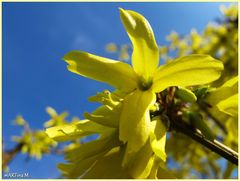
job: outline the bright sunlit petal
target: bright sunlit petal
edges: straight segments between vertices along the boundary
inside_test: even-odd
[[[231,96],[228,98],[219,102],[217,105],[217,108],[221,111],[231,116],[237,116],[238,114],[238,94],[234,94],[236,95]]]
[[[163,123],[162,122],[159,116],[154,118],[153,119],[151,123],[152,131],[152,132],[150,136],[150,141],[153,152],[163,161],[165,162],[167,157],[165,151],[166,138],[167,130]]]
[[[211,82],[219,78],[223,69],[223,65],[221,62],[214,59],[210,56],[206,55],[188,55],[175,60],[165,65],[159,67],[154,76],[153,83],[153,90],[156,92],[160,92],[168,87],[173,86],[190,86],[210,83]]]
[[[145,79],[145,81],[149,81],[152,77],[154,72],[157,68],[159,61],[159,50],[155,40],[154,34],[150,25],[146,19],[141,15],[133,11],[120,9],[120,16],[126,30],[132,42],[133,46],[132,63],[133,67],[137,74]]]
[[[129,92],[136,88],[137,84],[137,77],[135,73],[132,69],[131,66],[125,63],[105,58],[88,53],[84,52],[76,51],[72,51],[65,55],[63,59],[69,64],[68,67],[69,71],[95,80],[107,83],[123,91]]]
[[[150,91],[145,91],[135,90],[133,93],[127,96],[126,97],[123,102],[123,108],[120,119],[119,132],[119,137],[121,141],[126,142],[127,142],[127,152],[135,152],[139,150],[145,143],[147,140],[149,136],[150,127],[150,123],[149,106],[153,104],[154,103],[156,98],[155,94]]]

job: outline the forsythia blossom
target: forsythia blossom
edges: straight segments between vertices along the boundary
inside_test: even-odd
[[[219,87],[215,90],[210,91],[208,95],[207,94],[207,99],[208,103],[212,105],[212,108],[209,108],[209,109],[215,116],[219,116],[219,114],[223,114],[223,113],[229,116],[236,117],[237,117],[238,113],[238,76],[236,76],[227,81],[221,86]]]
[[[129,37],[133,44],[132,65],[118,61],[112,60],[81,51],[72,51],[64,56],[64,60],[69,64],[68,69],[72,72],[99,81],[107,83],[117,89],[112,93],[108,92],[98,93],[96,96],[89,99],[104,104],[91,114],[85,113],[86,120],[71,125],[49,128],[47,132],[49,136],[57,140],[64,141],[79,138],[91,134],[98,133],[100,136],[97,140],[81,145],[72,152],[70,151],[66,159],[73,163],[60,166],[63,171],[70,177],[77,177],[85,174],[85,178],[100,178],[102,173],[102,178],[110,178],[103,172],[112,172],[103,170],[105,164],[115,174],[115,178],[156,178],[159,164],[166,161],[165,147],[166,135],[166,129],[158,116],[151,120],[149,112],[150,107],[156,102],[156,94],[171,86],[191,86],[209,83],[219,78],[223,67],[222,63],[207,55],[192,55],[181,57],[165,65],[159,66],[159,50],[151,27],[146,19],[141,15],[133,11],[120,9],[120,16]],[[80,167],[74,166],[74,164],[83,165]],[[98,172],[90,172],[95,169]],[[82,158],[89,156],[86,160]]]

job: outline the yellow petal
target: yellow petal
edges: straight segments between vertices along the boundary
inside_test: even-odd
[[[102,125],[109,127],[118,128],[119,124],[119,118],[121,111],[122,106],[121,104],[116,106],[113,108],[108,107],[110,106],[101,106],[94,111],[90,114],[86,112],[85,111],[84,116],[85,118]]]
[[[122,99],[115,94],[117,93],[112,93],[107,90],[106,90],[102,92],[99,92],[94,96],[89,97],[89,100],[93,102],[99,102],[103,104],[104,105],[97,108],[97,109],[90,114],[88,113],[84,113],[84,117],[99,124],[109,127],[118,128],[119,126],[119,118],[121,113],[122,107],[122,102],[121,104]]]
[[[221,87],[208,93],[206,98],[207,102],[213,106],[214,106],[220,102],[221,101],[228,98],[236,93],[236,91],[231,87]]]
[[[165,162],[167,157],[165,152],[166,136],[167,132],[166,128],[160,119],[160,117],[158,116],[154,118],[151,123],[151,126],[153,129],[150,135],[150,139],[151,147],[153,151],[161,160]]]
[[[120,16],[126,30],[130,39],[131,39],[133,45],[132,64],[134,69],[137,74],[145,79],[145,81],[149,81],[152,77],[154,72],[157,68],[159,61],[159,52],[158,47],[155,40],[154,34],[150,25],[146,19],[141,15],[133,11],[128,10],[124,10],[120,8]]]
[[[144,160],[147,156],[144,155],[142,159],[137,161],[134,166],[130,166],[133,168],[134,168],[134,172],[132,172],[132,174],[133,178],[140,179],[144,179],[148,177],[151,172],[152,166],[153,168],[154,160],[154,155],[151,156],[148,160]],[[146,164],[144,164],[144,161],[146,161]],[[143,165],[145,167],[140,167]]]
[[[118,179],[131,178],[127,173],[121,166],[121,163],[123,155],[124,152],[118,147],[117,147],[113,149],[112,150],[97,161],[95,165],[82,177],[85,179]]]
[[[221,101],[228,98],[233,95],[237,93],[238,91],[238,76],[235,77],[227,81],[221,86],[217,88],[217,89],[210,92],[209,93],[207,96],[207,102],[214,106],[215,105]]]
[[[148,179],[159,179],[157,177],[157,173],[160,165],[160,161],[161,161],[155,154],[154,161],[154,162],[150,173],[148,177]]]
[[[144,146],[136,153],[131,155],[129,162],[127,164],[127,168],[128,172],[133,178],[142,179],[147,178],[149,175],[154,164],[154,159],[155,157],[151,148],[150,141],[149,139],[148,139]],[[124,159],[124,161],[126,161],[125,158],[126,158],[126,154],[129,154],[125,152]]]
[[[56,141],[66,141],[75,140],[78,138],[84,137],[93,134],[99,134],[103,137],[110,134],[115,131],[115,129],[109,128],[88,120],[83,120],[76,123],[67,124],[59,126],[57,126],[45,129],[48,136]]]
[[[82,136],[83,134],[83,132],[79,131],[75,125],[71,124],[65,124],[67,125],[62,125],[48,128],[46,129],[46,133],[48,136],[56,141],[67,141],[76,139]]]
[[[121,144],[120,143],[118,140],[118,136],[117,138],[116,133],[115,133],[110,136],[102,139],[99,139],[95,140],[85,143],[81,144],[75,148],[72,149],[67,152],[66,153],[65,159],[70,162],[80,162],[83,160],[93,156],[96,155],[101,152],[108,151],[117,146]]]
[[[46,112],[52,117],[54,117],[58,115],[57,113],[52,107],[48,106],[46,109]]]
[[[110,107],[115,107],[119,102],[119,100],[115,101],[114,99],[113,101],[114,94],[107,90],[102,91],[104,92],[99,92],[94,96],[89,97],[88,100],[92,102],[98,102],[102,104],[106,105]]]
[[[98,153],[98,154],[83,160],[81,162],[66,164],[59,164],[57,165],[58,169],[60,169],[63,175],[68,178],[77,178],[84,174],[89,168],[95,164],[97,160],[105,154],[107,153],[105,152],[100,152],[102,153]]]
[[[135,152],[139,150],[145,143],[147,140],[149,136],[150,126],[150,122],[149,107],[154,103],[156,98],[154,93],[150,91],[141,91],[137,89],[133,93],[126,96],[123,102],[123,107],[120,119],[119,137],[121,141],[126,142],[127,142],[127,152]]]
[[[232,78],[225,82],[221,87],[234,87],[235,91],[237,91],[237,87],[236,87],[238,84],[238,76],[236,76]]]
[[[159,67],[157,71],[155,72],[153,82],[153,90],[156,92],[160,92],[168,87],[173,86],[191,86],[210,83],[211,82],[219,78],[223,69],[223,65],[221,62],[214,59],[210,56],[206,55],[199,55],[195,54],[197,55],[191,55],[182,57],[171,62],[165,65]]]
[[[93,134],[98,134],[102,137],[101,138],[107,137],[112,134],[116,131],[116,129],[104,126],[100,124],[96,123],[92,121],[86,120],[82,121],[78,121],[77,123],[75,123],[77,128],[81,131],[83,132],[83,136]]]
[[[221,101],[217,104],[217,108],[221,111],[231,116],[237,116],[238,114],[238,94],[234,94],[236,95],[231,96],[228,98]]]
[[[68,151],[66,153],[65,159],[69,161],[71,163],[65,164],[59,164],[58,167],[66,177],[70,178],[74,178],[81,177],[87,173],[98,161],[99,160],[113,148],[120,145],[120,142],[118,141],[118,137],[116,133],[115,133],[110,136],[106,138],[100,139],[95,140],[78,146],[78,147],[71,149]]]
[[[68,69],[72,72],[92,79],[103,82],[107,83],[123,91],[129,92],[133,90],[133,89],[137,87],[137,77],[131,66],[125,63],[105,58],[84,52],[76,51],[72,51],[65,55],[63,59],[69,64]]]

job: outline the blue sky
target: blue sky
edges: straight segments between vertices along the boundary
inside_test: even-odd
[[[2,88],[3,126],[3,138],[7,148],[11,148],[15,144],[11,142],[11,135],[19,135],[21,130],[11,125],[13,119],[20,114],[29,122],[31,127],[35,129],[41,129],[44,122],[49,119],[45,109],[47,106],[51,106],[59,112],[65,111],[69,111],[70,115],[82,118],[83,112],[87,111],[91,112],[97,105],[88,102],[87,97],[105,89],[111,89],[108,85],[78,76],[68,71],[65,62],[60,59],[70,50],[78,50],[87,51],[98,55],[113,58],[117,58],[112,55],[105,52],[104,48],[107,43],[112,42],[119,44],[130,43],[119,17],[119,7],[136,11],[144,15],[149,21],[153,29],[158,44],[162,44],[166,43],[165,38],[173,29],[181,34],[188,34],[193,27],[201,32],[208,23],[221,16],[219,6],[222,4],[228,5],[230,3],[114,3],[110,3],[3,3],[2,9],[3,13],[2,20],[3,65],[2,74],[3,84]],[[55,178],[60,175],[55,166],[59,161],[63,161],[63,158],[59,156],[45,156],[40,162],[33,159],[28,162],[25,161],[26,155],[18,155],[10,167],[11,172],[29,172],[31,178]]]

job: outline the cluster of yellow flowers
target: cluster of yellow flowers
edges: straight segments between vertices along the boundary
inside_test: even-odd
[[[46,131],[41,130],[37,130],[37,131],[31,129],[27,122],[26,122],[22,116],[17,116],[14,122],[15,125],[22,126],[24,128],[21,136],[14,136],[12,137],[13,141],[17,142],[17,143],[21,144],[21,152],[24,153],[28,154],[30,157],[34,157],[39,160],[40,160],[43,154],[45,154],[50,153],[51,149],[57,146],[57,142],[56,142],[48,137],[45,132]]]
[[[68,68],[71,72],[99,81],[107,83],[117,89],[112,92],[106,91],[99,93],[95,96],[89,98],[89,101],[100,102],[102,105],[90,114],[84,113],[86,120],[70,123],[49,128],[45,131],[50,137],[57,141],[64,141],[75,140],[93,134],[99,134],[97,139],[67,150],[65,159],[70,163],[62,164],[58,164],[64,175],[69,178],[156,178],[164,177],[165,172],[164,168],[164,163],[166,159],[165,147],[167,130],[164,125],[160,116],[150,117],[150,109],[156,101],[156,94],[172,86],[183,86],[181,87],[200,85],[209,83],[219,78],[223,69],[223,64],[219,61],[207,55],[195,54],[181,57],[164,65],[159,65],[159,49],[156,43],[152,29],[147,20],[141,15],[133,11],[120,9],[120,15],[122,22],[133,45],[132,62],[132,66],[123,62],[97,56],[89,53],[78,51],[71,51],[64,56],[64,60],[68,63]]]

